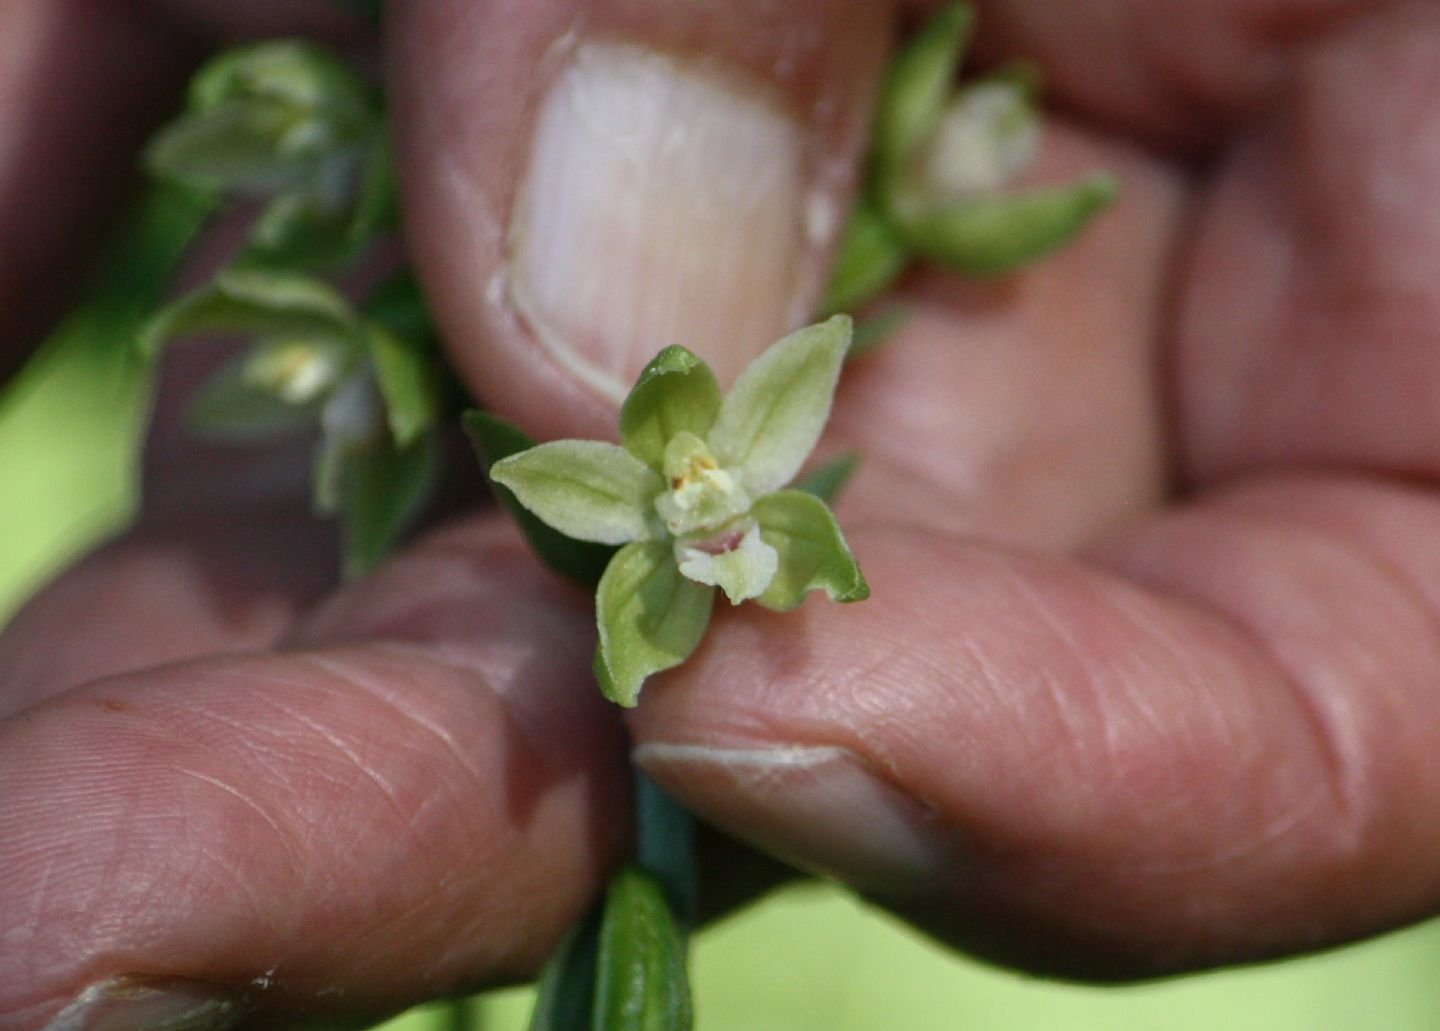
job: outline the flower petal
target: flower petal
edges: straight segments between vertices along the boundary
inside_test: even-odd
[[[657,536],[653,500],[664,487],[660,476],[621,447],[598,441],[563,440],[546,443],[498,461],[491,469],[491,477],[514,493],[519,502],[550,526],[575,539],[604,544],[616,544]]]
[[[778,568],[767,589],[757,600],[763,607],[786,612],[798,606],[810,590],[823,589],[834,601],[847,602],[863,600],[869,596],[869,588],[829,508],[815,496],[791,489],[761,498],[752,508],[751,515],[758,522],[761,538],[778,552]]]
[[[621,440],[626,450],[657,470],[661,469],[667,443],[682,431],[704,438],[714,424],[721,401],[721,394],[713,372],[703,361],[683,347],[671,346],[660,352],[645,368],[622,406],[620,417]]]
[[[609,563],[596,592],[596,613],[599,636],[595,665],[596,676],[606,697],[623,706],[634,706],[647,676],[679,665],[696,649],[708,625],[715,591],[680,575],[669,542],[636,542],[623,547]]]
[[[723,466],[737,473],[753,497],[785,485],[795,475],[818,440],[830,412],[834,391],[852,336],[852,323],[848,316],[839,315],[819,324],[803,328],[773,345],[746,368],[724,400],[708,441]]]

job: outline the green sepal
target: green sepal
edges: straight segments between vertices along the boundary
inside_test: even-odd
[[[597,1031],[689,1031],[693,1024],[684,937],[669,909],[663,890],[655,877],[636,866],[623,867],[608,885],[600,933],[593,1028]]]
[[[659,536],[661,529],[653,501],[664,487],[660,475],[620,447],[605,442],[586,440],[560,440],[544,443],[494,463],[490,469],[491,479],[510,489],[521,504],[558,531],[575,539],[613,545]]]
[[[596,588],[616,548],[574,540],[551,528],[523,506],[509,489],[491,480],[497,497],[510,513],[540,561],[553,571],[591,590]],[[482,466],[487,470],[497,461],[535,446],[535,442],[513,425],[490,413],[472,409],[462,415],[462,424]]]
[[[299,339],[354,340],[358,331],[358,320],[348,301],[332,288],[316,279],[275,270],[228,268],[221,271],[211,283],[166,305],[141,327],[137,342],[142,356],[153,359],[167,341],[181,336],[212,334]]]
[[[907,245],[888,220],[870,201],[863,199],[854,207],[841,239],[820,308],[823,315],[853,310],[875,298],[896,280],[904,269],[908,256]]]
[[[764,496],[753,505],[751,515],[759,524],[762,539],[778,551],[779,565],[771,584],[757,600],[760,605],[776,611],[788,611],[798,606],[810,590],[824,589],[831,599],[840,602],[859,601],[869,597],[869,588],[829,508],[815,496],[798,490],[788,490]]]
[[[618,551],[605,570],[596,591],[596,615],[599,634],[595,666],[602,692],[612,701],[627,708],[635,705],[646,677],[681,664],[698,646],[710,619],[716,589],[693,582],[680,574],[669,541],[649,541],[630,543]]]
[[[289,113],[271,104],[234,103],[210,112],[185,114],[160,130],[150,141],[143,156],[147,170],[156,177],[203,187],[250,193],[266,192],[286,188],[313,173],[319,163],[316,155],[302,151],[285,152],[278,144],[292,125]]]
[[[851,451],[840,455],[822,464],[793,483],[793,489],[812,495],[828,505],[833,505],[841,492],[853,476],[860,463],[860,456],[857,452]]]
[[[287,402],[273,390],[257,385],[247,373],[253,356],[248,353],[233,357],[217,369],[189,402],[186,411],[186,422],[203,436],[235,442],[252,442],[301,432],[314,425],[315,407]]]
[[[423,511],[439,479],[441,464],[439,442],[431,435],[400,448],[385,434],[380,434],[366,447],[348,447],[344,452],[339,484],[343,550],[343,572],[347,579],[366,574],[395,548],[403,535]]]
[[[379,103],[373,91],[339,59],[315,44],[285,39],[235,48],[210,59],[191,80],[188,110],[154,136],[146,150],[146,163],[154,174],[198,185],[244,191],[269,191],[296,184],[314,175],[326,161],[362,140],[376,123]]]
[[[582,918],[568,930],[559,947],[545,965],[538,983],[535,1004],[527,1031],[592,1031],[601,917],[604,902],[595,904]]]
[[[703,439],[713,426],[721,404],[721,393],[714,374],[707,364],[683,347],[671,346],[661,351],[643,370],[622,406],[620,414],[620,436],[625,449],[657,471],[662,469],[666,445],[682,430]]]
[[[433,354],[424,346],[424,341],[400,335],[377,321],[372,321],[365,327],[377,383],[384,403],[388,427],[398,447],[406,447],[435,425],[441,416],[441,393]]]
[[[1054,251],[1076,235],[1115,198],[1118,184],[1113,176],[1101,174],[1064,187],[1034,190],[1014,195],[983,197],[944,205],[918,213],[904,224],[905,236],[916,253],[929,260],[977,276],[998,275]]]
[[[907,43],[887,68],[877,106],[872,158],[878,187],[888,193],[898,186],[906,164],[934,131],[949,96],[976,18],[971,4],[955,3],[946,6]]]
[[[708,442],[725,467],[738,470],[748,491],[755,496],[774,490],[794,477],[819,438],[828,419],[840,371],[851,340],[852,320],[839,314],[821,323],[803,328],[777,342],[747,366],[723,400]]]

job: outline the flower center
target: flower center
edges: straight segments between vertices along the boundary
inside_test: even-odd
[[[667,443],[663,466],[667,487],[656,499],[655,506],[672,536],[679,536],[717,529],[735,517],[748,511],[752,500],[731,474],[721,467],[704,441],[692,433],[681,431]]]

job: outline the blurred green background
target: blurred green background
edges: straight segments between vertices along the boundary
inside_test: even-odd
[[[936,948],[835,888],[813,885],[789,889],[699,934],[693,958],[699,1031],[1024,1031],[1058,1029],[1081,1031],[1211,1031],[1430,1031],[1440,1027],[1440,923],[1435,922],[1356,947],[1291,962],[1125,988],[1090,988],[1036,981],[980,966]],[[128,482],[147,394],[138,372],[113,345],[72,337],[66,346],[53,346],[0,396],[0,625],[28,592],[84,542],[121,523],[134,500]],[[490,1031],[518,1031],[525,1026],[529,993],[518,990],[488,995],[474,1004],[478,1025]],[[429,1006],[384,1024],[387,1031],[438,1031],[454,1027],[438,1008]]]

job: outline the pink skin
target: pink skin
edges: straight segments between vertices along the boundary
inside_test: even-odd
[[[975,285],[920,271],[899,292],[914,314],[892,346],[852,368],[825,448],[871,451],[841,512],[874,594],[863,606],[722,612],[693,662],[652,684],[628,726],[652,775],[738,839],[853,883],[948,941],[1021,966],[1108,979],[1284,954],[1363,935],[1440,910],[1440,701],[1440,564],[1432,544],[1440,533],[1440,337],[1440,158],[1440,12],[1427,4],[1349,0],[1001,1],[986,5],[980,52],[1040,58],[1061,111],[1036,178],[1111,167],[1126,181],[1120,205],[1069,251],[1012,281]],[[622,725],[589,684],[587,599],[535,569],[497,518],[480,515],[422,541],[367,581],[323,600],[327,566],[285,474],[243,544],[197,502],[254,481],[254,468],[181,477],[147,525],[59,580],[0,639],[0,963],[0,1028],[37,1028],[88,982],[132,970],[240,986],[274,968],[265,1026],[299,1013],[372,1016],[436,994],[529,975],[622,852],[629,825]],[[537,351],[522,321],[485,308],[477,292],[500,263],[542,54],[586,6],[585,30],[703,55],[765,81],[808,129],[806,150],[839,200],[854,180],[866,102],[898,11],[872,0],[707,5],[704,21],[653,4],[410,0],[387,42],[412,248],[461,373],[502,412],[547,435],[613,428],[613,412]],[[69,205],[128,161],[121,144],[81,133],[43,147],[15,145],[36,127],[111,116],[113,74],[140,66],[113,53],[74,67],[61,102],[52,63],[0,47],[0,88],[44,109],[0,124],[0,213],[30,220],[24,237],[0,233],[0,296],[27,297],[28,268],[61,268]],[[808,767],[760,778],[724,758],[785,752],[835,757],[833,780]],[[159,14],[125,28],[128,54],[174,43]],[[46,45],[85,47],[84,18],[73,18]],[[19,1],[0,5],[0,30],[36,15]],[[762,37],[745,28],[761,8],[784,21]],[[156,468],[198,468],[176,442]],[[824,820],[818,800],[871,821]],[[222,6],[270,19],[274,3]],[[27,317],[3,306],[8,341]],[[16,214],[39,181],[55,191]],[[206,20],[196,4],[183,10],[189,33]],[[802,261],[824,266],[824,239]]]

